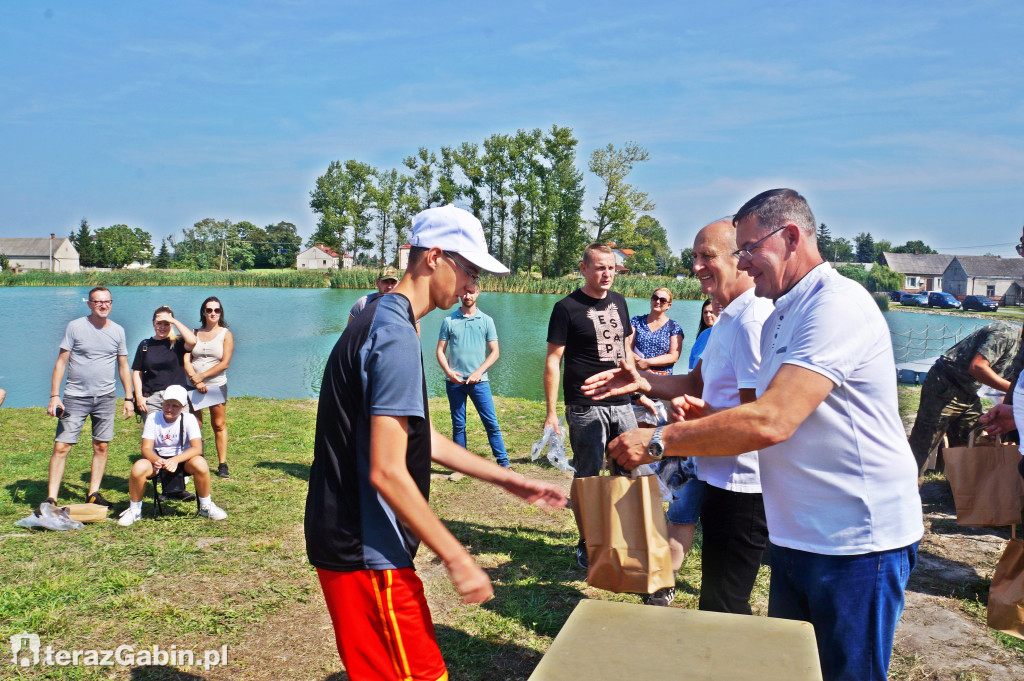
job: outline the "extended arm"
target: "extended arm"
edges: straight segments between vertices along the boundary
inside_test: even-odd
[[[710,456],[728,456],[761,449],[787,440],[829,394],[834,386],[827,377],[805,368],[787,364],[780,368],[765,393],[755,401],[705,416],[701,409],[705,404],[697,398],[691,399],[691,420],[666,426],[662,436],[667,456],[705,455]],[[652,433],[637,429],[623,434],[610,443],[609,452],[619,463],[628,469],[652,461],[646,451]]]
[[[983,384],[1002,392],[1009,392],[1012,387],[1009,381],[1003,378],[992,369],[990,363],[982,354],[977,353],[972,360],[968,370],[969,375]]]
[[[427,545],[444,563],[453,583],[465,602],[475,604],[492,598],[493,592],[489,577],[476,563],[467,551],[435,515],[407,470],[406,459],[408,440],[408,417],[372,415],[370,427],[370,482],[406,528]]]
[[[52,375],[51,380],[51,395],[48,402],[47,414],[51,416],[56,416],[56,410],[59,406],[62,410],[64,406],[60,398],[60,385],[65,373],[70,355],[70,351],[61,349],[58,355]]]

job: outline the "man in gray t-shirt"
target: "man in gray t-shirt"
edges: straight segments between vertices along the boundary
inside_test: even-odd
[[[55,504],[64,472],[67,454],[76,442],[87,417],[92,417],[93,456],[87,502],[110,506],[99,491],[107,459],[108,443],[113,437],[116,406],[115,373],[119,374],[127,397],[122,408],[126,419],[134,413],[131,373],[127,358],[124,328],[108,319],[112,304],[111,292],[105,287],[95,287],[89,292],[88,305],[91,311],[88,316],[72,320],[66,328],[52,377],[47,413],[58,418],[54,447],[49,466],[48,501]],[[60,396],[60,386],[66,370],[67,376],[63,401]]]

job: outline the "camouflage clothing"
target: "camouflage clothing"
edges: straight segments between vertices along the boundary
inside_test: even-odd
[[[946,351],[940,359],[949,378],[966,392],[975,393],[982,387],[982,383],[970,376],[969,369],[972,361],[976,355],[981,354],[996,374],[1012,381],[1020,371],[1021,326],[1004,322],[995,322],[977,330]]]
[[[982,384],[969,374],[970,365],[976,355],[984,357],[996,374],[1014,382],[1021,369],[1024,353],[1021,346],[1021,330],[1019,326],[997,321],[977,330],[946,351],[929,371],[922,386],[920,405],[909,442],[922,474],[929,454],[939,443],[944,435],[948,435],[950,446],[961,446],[966,444],[969,431],[975,427],[982,412],[982,405],[977,393]]]

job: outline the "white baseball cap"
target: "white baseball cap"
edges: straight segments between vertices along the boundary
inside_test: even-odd
[[[171,385],[163,391],[163,401],[168,401],[172,400],[177,402],[183,406],[187,406],[189,403],[186,389],[179,385]]]
[[[437,247],[443,250],[456,253],[481,269],[496,275],[509,274],[509,269],[488,253],[485,237],[480,221],[468,211],[450,204],[445,206],[427,209],[414,216],[412,221],[413,231],[410,245],[418,247],[429,248]]]

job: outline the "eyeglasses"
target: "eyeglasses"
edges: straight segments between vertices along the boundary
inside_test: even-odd
[[[217,314],[221,313],[221,308],[204,308],[204,312],[207,314]]]
[[[653,302],[657,302],[663,304],[667,304],[671,302],[668,298],[652,295],[650,300]]]
[[[456,259],[452,254],[448,252],[444,252],[450,259],[470,277],[472,282],[474,285],[478,284],[481,275],[478,273],[474,273]]]
[[[753,249],[762,242],[788,226],[788,224],[784,224],[748,246],[733,252],[732,255],[738,258],[749,258],[753,257]]]
[[[94,305],[101,306],[109,306],[112,304],[112,300],[103,300],[99,301],[95,300],[90,300],[88,301]]]

